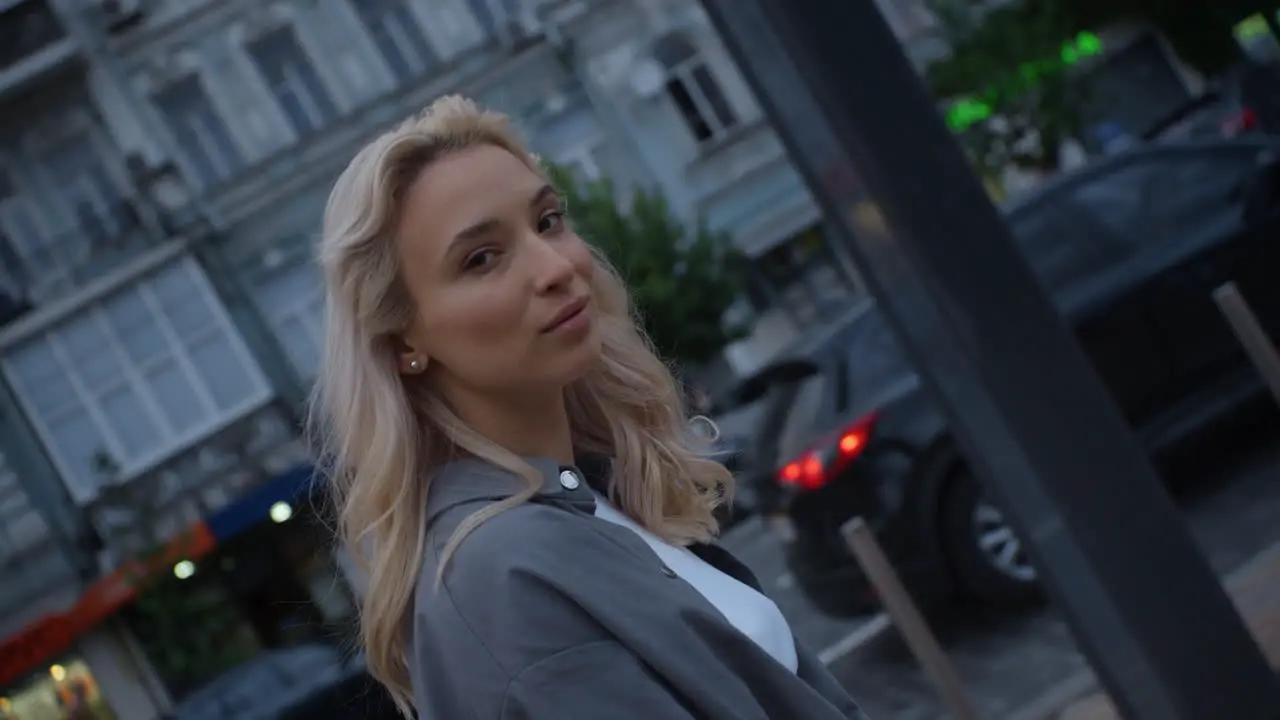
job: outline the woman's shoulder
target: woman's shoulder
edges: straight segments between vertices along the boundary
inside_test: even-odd
[[[472,528],[468,528],[468,519],[479,513],[495,510],[501,499],[458,506],[436,534],[431,532],[427,563],[436,574],[442,561],[445,567],[440,581],[455,593],[464,593],[474,588],[489,590],[509,583],[539,579],[552,579],[568,570],[567,565],[607,557],[619,550],[591,524],[591,515],[560,504],[552,504],[535,499],[496,512]],[[459,531],[464,533],[446,560],[442,553]]]
[[[609,564],[608,549],[575,512],[530,501],[488,518],[465,535],[440,571],[441,546],[428,548],[428,559],[419,575],[413,608],[415,645],[466,652],[468,647],[479,646],[508,676],[539,658],[522,656],[525,648],[565,648],[599,639],[599,626],[581,611],[579,601],[591,592],[580,580],[579,574],[591,567]],[[484,504],[467,508],[472,512],[484,509]]]
[[[596,502],[588,483],[563,479],[571,472],[550,461],[544,468],[535,462],[530,465],[540,476],[541,485],[527,501],[505,509],[498,507],[529,491],[529,480],[516,473],[477,459],[449,463],[432,474],[427,507],[426,547],[428,565],[440,563],[446,548],[462,533],[447,562],[445,578],[450,586],[467,585],[472,574],[483,573],[492,582],[515,570],[537,574],[558,569],[566,552],[582,557],[611,548],[599,544],[599,533],[591,526]],[[485,518],[478,524],[473,524],[476,517]]]

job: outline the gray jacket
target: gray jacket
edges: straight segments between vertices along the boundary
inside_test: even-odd
[[[571,469],[603,493],[608,480],[608,460],[579,459],[579,468],[563,468],[551,460],[530,459],[545,481],[534,501],[486,521],[460,544],[439,585],[436,581],[439,558],[445,544],[464,518],[489,504],[520,491],[522,479],[477,459],[449,463],[434,474],[429,501],[426,542],[427,560],[418,581],[411,625],[410,668],[419,718],[431,720],[867,720],[858,707],[814,656],[798,647],[799,669],[793,674],[736,629],[699,592],[675,575],[634,531],[594,517],[594,499],[588,483],[561,482],[561,471]],[[690,548],[712,565],[759,590],[759,585],[748,569],[716,545]]]

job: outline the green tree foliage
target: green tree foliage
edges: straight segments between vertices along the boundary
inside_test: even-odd
[[[243,637],[235,608],[228,607],[224,598],[217,594],[192,592],[188,583],[161,569],[144,580],[138,579],[142,589],[135,602],[134,608],[138,622],[138,637],[148,656],[170,689],[179,691],[192,688],[249,659],[255,650],[252,639]]]
[[[948,118],[979,170],[990,178],[1009,165],[1050,170],[1058,167],[1058,151],[1064,139],[1078,136],[1080,128],[1079,99],[1065,69],[1083,54],[1096,50],[1087,41],[1083,46],[1069,41],[1080,27],[1073,13],[1059,0],[1038,0],[1008,4],[982,14],[973,0],[932,0],[931,7],[952,49],[950,56],[931,64],[925,72],[937,98],[952,102]]]
[[[618,202],[615,185],[609,179],[582,181],[565,168],[552,165],[547,167],[553,182],[564,196],[575,231],[604,253],[626,281],[643,327],[662,358],[683,367],[697,366],[713,358],[727,344],[745,335],[745,328],[727,326],[723,320],[726,311],[742,292],[741,260],[728,237],[700,225],[691,229],[683,224],[660,193],[637,189],[625,207]]]
[[[1252,13],[1274,11],[1274,4],[1261,0],[1018,0],[983,14],[976,0],[928,0],[954,53],[926,69],[931,84],[938,98],[957,102],[950,110],[952,127],[963,127],[962,138],[977,167],[989,178],[1008,164],[1052,170],[1057,164],[1061,140],[1080,135],[1082,97],[1065,68],[1089,52],[1101,50],[1091,32],[1121,23],[1146,24],[1160,33],[1183,62],[1207,76],[1215,76],[1243,57],[1232,33],[1232,25]]]

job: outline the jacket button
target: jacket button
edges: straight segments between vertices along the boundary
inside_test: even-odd
[[[565,470],[560,473],[559,479],[560,483],[565,489],[571,490],[575,490],[580,487],[580,482],[575,473],[569,470]]]
[[[676,572],[668,566],[663,564],[660,569],[663,575],[669,578],[677,578],[678,576]]]

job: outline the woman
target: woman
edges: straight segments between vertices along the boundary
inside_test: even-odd
[[[371,673],[423,720],[747,719],[816,720],[862,717],[855,705],[814,657],[797,648],[785,621],[745,568],[709,542],[716,530],[712,512],[733,480],[721,466],[699,457],[687,430],[676,382],[636,329],[619,276],[572,231],[559,197],[503,117],[448,96],[364,148],[341,175],[328,201],[320,257],[327,285],[328,333],[317,393],[324,456],[332,460],[343,538],[366,574],[361,635]]]

